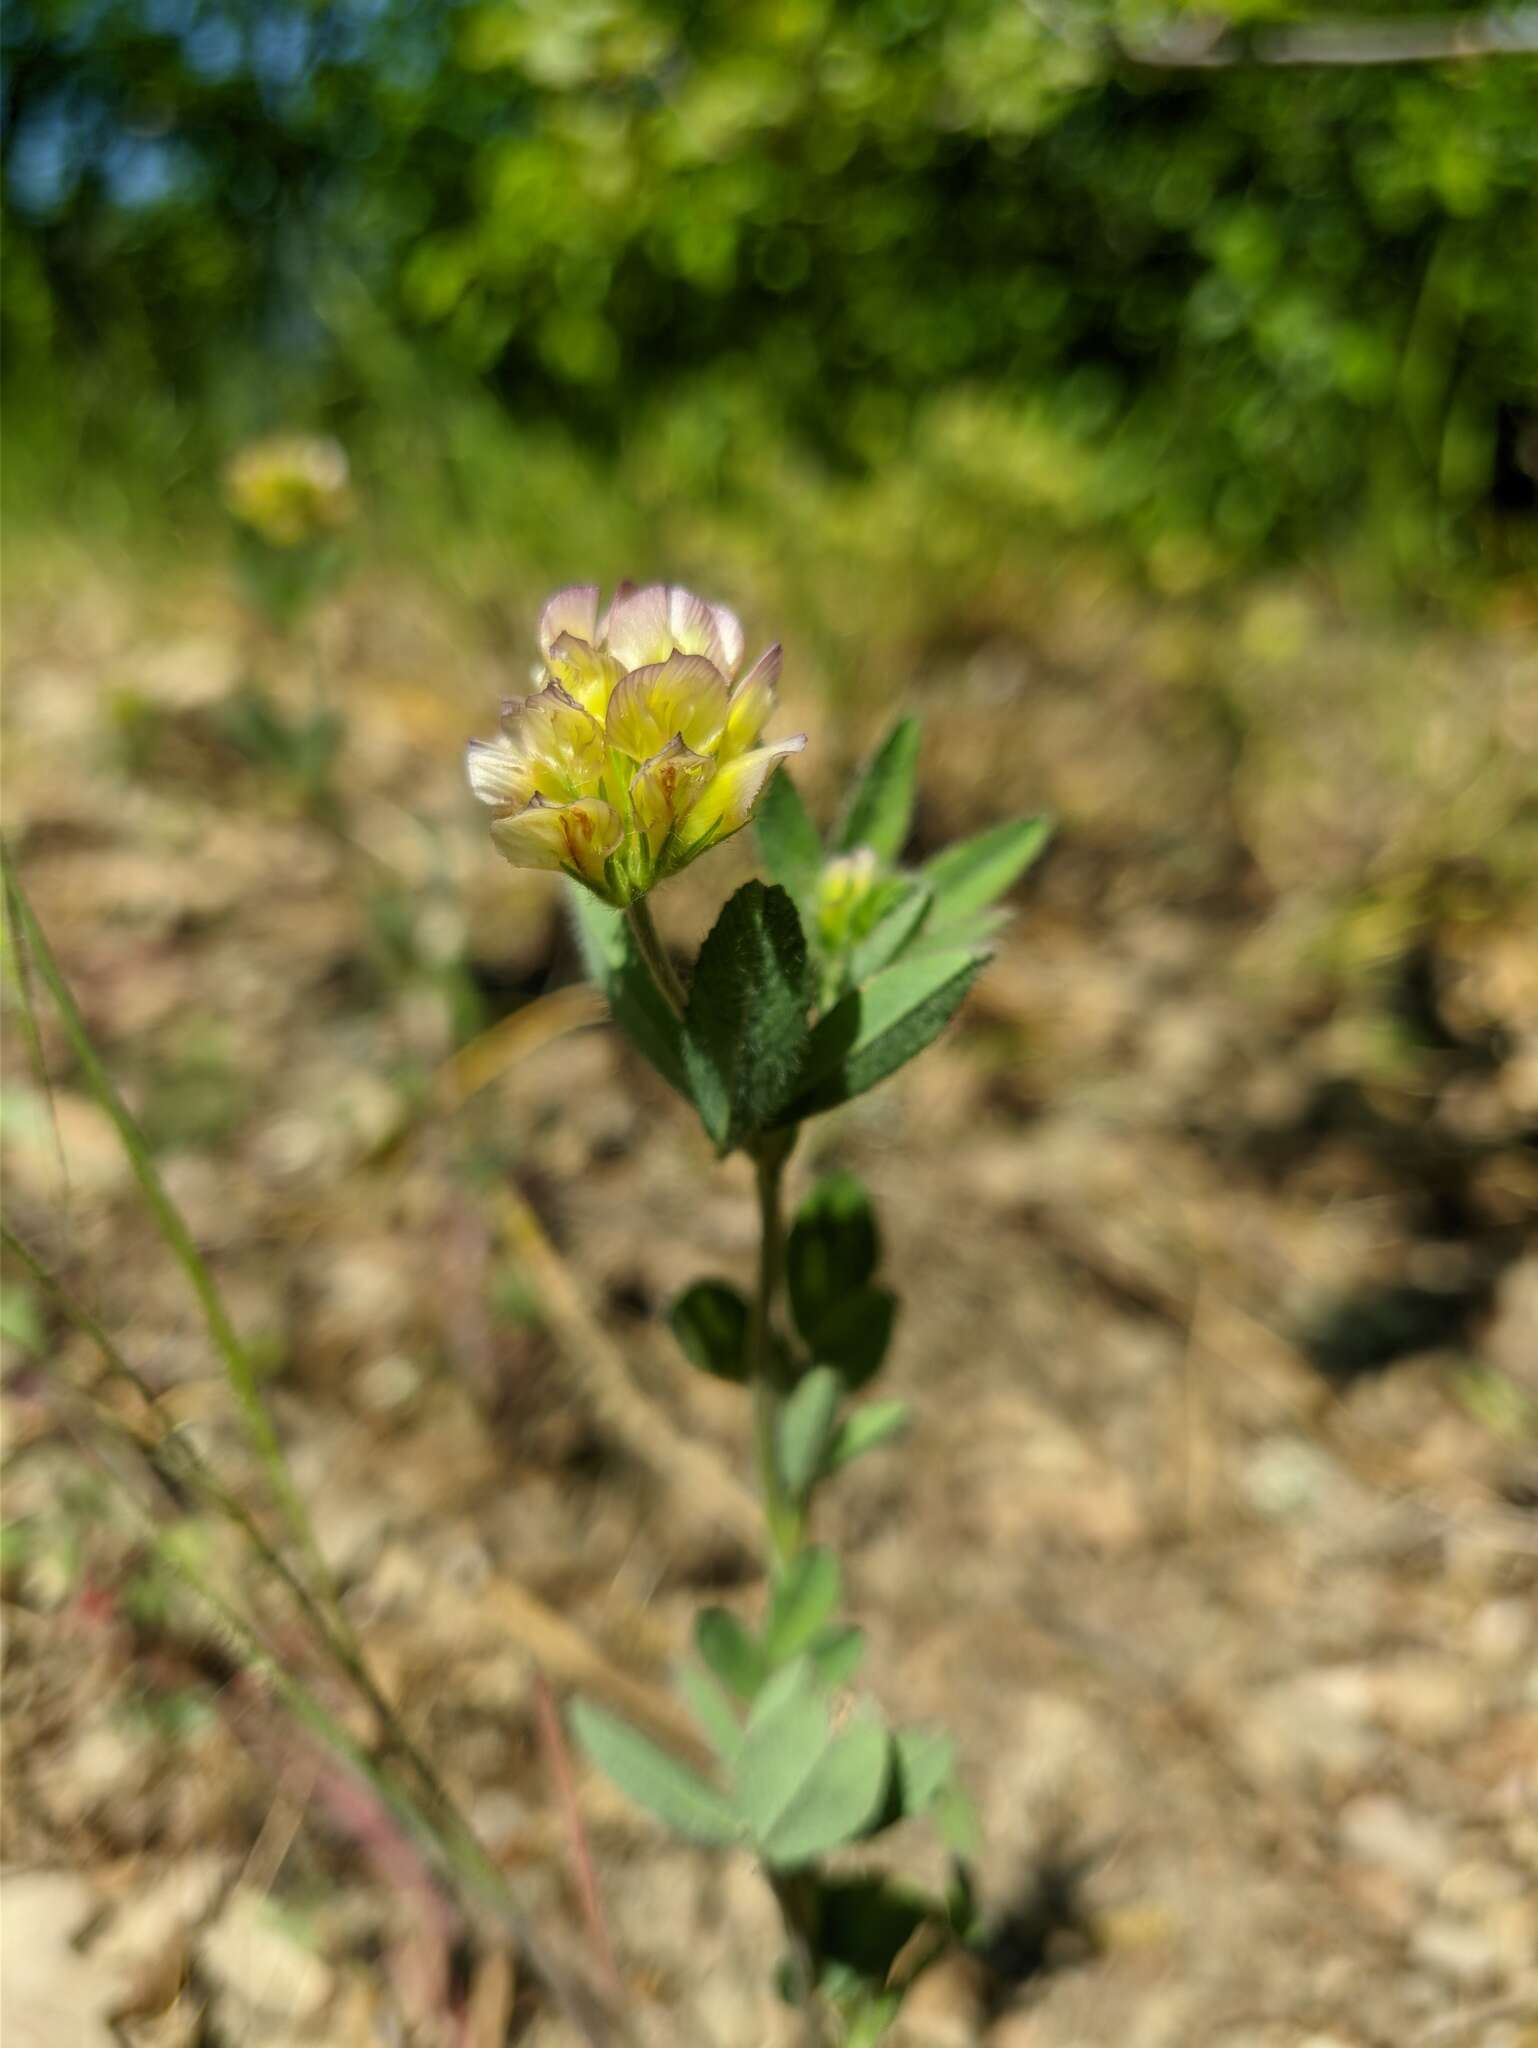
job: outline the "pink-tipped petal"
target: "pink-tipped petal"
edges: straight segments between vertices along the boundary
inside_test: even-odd
[[[745,635],[739,618],[731,609],[721,604],[713,604],[711,608],[723,651],[723,658],[720,664],[728,677],[734,675],[741,663],[745,646]]]
[[[671,586],[668,590],[668,627],[672,648],[678,652],[703,655],[726,675],[725,654],[713,607],[681,586]]]
[[[466,763],[469,783],[473,792],[484,804],[500,807],[514,807],[526,804],[534,793],[533,781],[527,768],[504,736],[490,742],[472,739],[467,748]]]
[[[680,831],[680,842],[686,847],[697,847],[705,839],[719,840],[729,836],[748,822],[766,783],[782,759],[805,748],[806,736],[802,734],[753,750],[721,766],[688,815]]]
[[[632,671],[614,688],[606,720],[608,744],[638,763],[651,760],[677,735],[694,751],[707,750],[719,736],[726,720],[728,697],[726,682],[714,665],[701,656],[674,654],[664,661]]]
[[[590,645],[595,643],[599,593],[597,585],[579,585],[565,588],[555,593],[544,606],[539,623],[539,645],[547,655],[557,639],[566,633]]]
[[[775,707],[777,685],[782,667],[782,650],[777,642],[767,650],[734,688],[730,698],[726,725],[719,751],[722,760],[729,760],[745,752],[756,744]]]
[[[681,823],[717,771],[713,758],[695,752],[677,737],[638,769],[629,786],[633,815],[639,827],[646,835],[654,857],[671,831]]]
[[[664,661],[673,647],[669,625],[667,589],[659,583],[617,594],[608,616],[605,638],[608,649],[627,671]]]

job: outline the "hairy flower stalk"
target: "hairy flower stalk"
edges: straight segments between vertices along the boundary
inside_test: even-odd
[[[597,585],[573,586],[552,596],[540,619],[543,686],[527,699],[506,703],[499,737],[470,743],[467,764],[471,789],[493,810],[492,839],[512,865],[563,871],[610,905],[624,909],[747,823],[775,767],[806,744],[804,734],[763,745],[762,734],[775,706],[782,651],[773,645],[739,677],[745,641],[736,615],[677,586],[622,584],[601,619]]]

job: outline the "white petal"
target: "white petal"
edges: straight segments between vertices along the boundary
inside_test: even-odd
[[[544,606],[539,623],[539,644],[547,656],[555,641],[565,632],[590,645],[595,641],[599,591],[596,585],[569,586],[555,593]]]
[[[482,802],[495,806],[522,805],[528,801],[533,792],[533,785],[527,769],[504,737],[490,742],[472,739],[467,748],[467,773],[471,789]]]

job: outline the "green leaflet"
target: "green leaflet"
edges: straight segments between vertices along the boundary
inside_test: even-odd
[[[740,1383],[747,1377],[746,1343],[749,1317],[748,1304],[739,1290],[722,1280],[698,1280],[676,1297],[668,1312],[669,1326],[692,1364],[717,1377]]]
[[[588,1702],[578,1700],[569,1709],[574,1734],[595,1764],[628,1796],[687,1839],[719,1847],[739,1838],[741,1830],[730,1801],[709,1783],[630,1726]]]
[[[779,1422],[778,1450],[780,1469],[787,1491],[794,1501],[803,1501],[822,1471],[825,1457],[836,1428],[837,1411],[844,1387],[841,1376],[832,1364],[817,1365],[803,1377],[785,1403]]]
[[[720,1607],[710,1607],[701,1611],[696,1620],[694,1634],[697,1653],[712,1673],[732,1692],[745,1701],[752,1701],[763,1686],[769,1668],[764,1649],[732,1614]]]
[[[901,962],[841,999],[819,1022],[808,1040],[797,1094],[779,1120],[783,1123],[798,1121],[841,1104],[886,1078],[931,1043],[952,1017],[987,959],[985,954],[953,949]]]
[[[934,901],[930,888],[921,881],[907,881],[894,895],[893,901],[881,914],[868,933],[855,943],[848,956],[847,981],[854,986],[863,983],[898,959],[905,951],[924,925]]]
[[[678,1671],[676,1681],[679,1690],[717,1755],[728,1764],[734,1761],[741,1747],[742,1728],[726,1691],[710,1671],[697,1665],[687,1664]]]
[[[821,839],[792,780],[782,772],[773,776],[761,796],[754,817],[754,825],[764,863],[772,880],[786,890],[797,903],[808,903],[814,895],[824,856]]]
[[[913,807],[921,729],[917,718],[907,717],[896,724],[879,747],[855,791],[842,822],[838,837],[839,850],[846,852],[865,845],[888,863],[897,860],[907,836]]]
[[[774,1589],[762,1648],[771,1665],[785,1664],[810,1647],[825,1629],[840,1602],[842,1590],[841,1575],[834,1553],[823,1547],[815,1547],[802,1552],[788,1568]]]
[[[860,1713],[836,1733],[809,1666],[804,1660],[790,1666],[764,1690],[749,1722],[735,1772],[735,1804],[761,1855],[774,1868],[796,1868],[865,1833],[881,1815],[891,1771],[891,1740],[885,1728],[870,1713]]]
[[[723,1153],[770,1125],[783,1108],[808,1040],[806,1016],[811,990],[806,945],[795,906],[784,890],[754,881],[743,885],[728,902],[702,946],[691,985],[684,1027],[683,1054],[691,1092],[710,1136]]]
[[[899,1399],[868,1403],[852,1412],[845,1420],[834,1437],[827,1456],[826,1470],[832,1472],[870,1451],[892,1440],[907,1429],[910,1418],[909,1405]]]
[[[938,928],[986,909],[1005,893],[1041,853],[1050,837],[1054,821],[1045,815],[1007,822],[944,849],[923,867],[922,877],[934,894],[933,925]]]
[[[682,1096],[692,1097],[684,1063],[682,1026],[668,1007],[636,949],[623,913],[603,903],[575,882],[566,884],[574,928],[586,970],[605,995],[616,1023],[647,1060]]]
[[[872,1199],[855,1174],[841,1171],[821,1179],[799,1206],[786,1245],[786,1278],[796,1324],[809,1343],[815,1344],[817,1328],[848,1289],[864,1285],[875,1272],[881,1250]]]

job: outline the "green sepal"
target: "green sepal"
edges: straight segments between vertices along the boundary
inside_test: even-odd
[[[840,1569],[833,1552],[825,1547],[812,1547],[799,1553],[774,1586],[762,1644],[764,1657],[771,1667],[783,1665],[808,1650],[826,1629],[840,1602],[842,1590]]]
[[[934,894],[932,925],[936,931],[988,909],[1016,882],[1044,850],[1054,828],[1054,820],[1046,814],[1004,823],[944,849],[926,864],[920,874]]]
[[[688,1840],[720,1847],[741,1837],[742,1823],[725,1796],[694,1771],[624,1722],[586,1701],[575,1701],[569,1711],[574,1733],[591,1760],[628,1796]]]
[[[692,1096],[717,1150],[725,1152],[774,1123],[796,1081],[807,1042],[811,980],[805,939],[794,903],[784,889],[755,881],[745,884],[729,900],[702,946],[691,983],[683,1031],[683,1062]]]
[[[712,1279],[695,1282],[675,1298],[668,1311],[668,1323],[690,1363],[715,1377],[740,1383],[747,1378],[748,1303],[740,1291],[725,1281]]]
[[[906,839],[912,815],[921,731],[918,719],[909,716],[898,721],[880,745],[855,790],[837,833],[839,850],[845,853],[866,845],[888,863],[897,860]]]
[[[794,1123],[837,1106],[868,1090],[927,1047],[954,1015],[988,956],[956,948],[911,956],[842,998],[818,1023],[810,1036],[795,1095],[779,1122]]]
[[[836,1430],[837,1414],[844,1384],[833,1364],[817,1366],[805,1374],[785,1402],[779,1418],[777,1450],[781,1476],[792,1501],[803,1502],[824,1469],[824,1461]]]
[[[641,1054],[685,1099],[693,1099],[685,1068],[682,1026],[662,996],[637,950],[623,913],[604,904],[586,888],[568,881],[567,895],[578,946],[588,974],[605,996],[615,1023]]]

